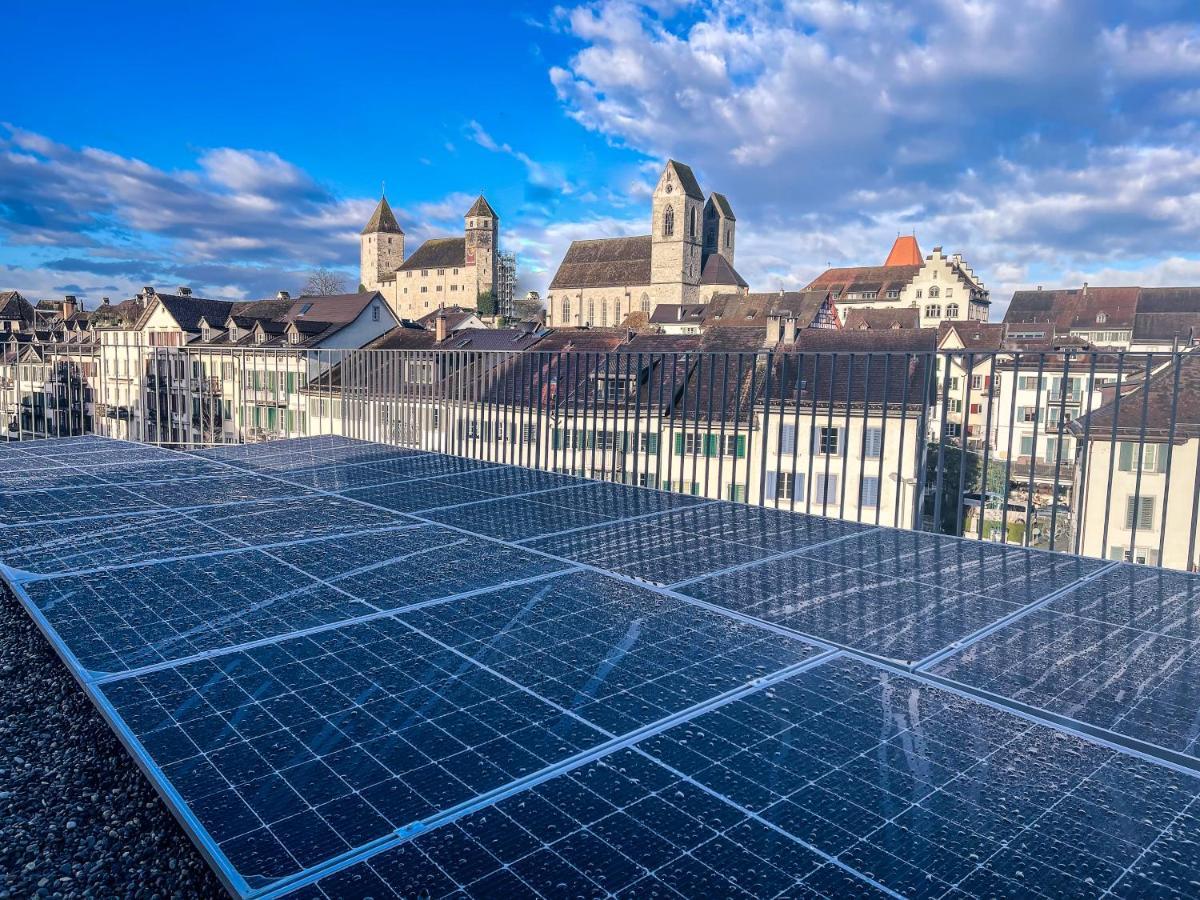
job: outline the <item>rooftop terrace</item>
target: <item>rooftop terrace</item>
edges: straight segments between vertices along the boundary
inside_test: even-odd
[[[0,573],[234,896],[588,895],[783,896],[1194,896],[1200,879],[1200,583],[1194,575],[767,509],[330,436],[180,452],[91,436],[3,445],[0,458],[29,477],[0,484]]]

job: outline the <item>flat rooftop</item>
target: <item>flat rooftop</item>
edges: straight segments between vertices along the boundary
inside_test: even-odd
[[[1195,895],[1200,875],[1200,583],[1192,575],[777,511],[333,437],[216,448],[188,454],[92,436],[0,446],[0,573],[234,896],[800,896]]]

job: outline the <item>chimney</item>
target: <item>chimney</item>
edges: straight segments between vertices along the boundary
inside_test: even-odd
[[[64,296],[62,307],[62,315],[64,320],[68,318],[74,314],[77,308],[77,299],[76,295],[68,295]]]
[[[1043,286],[1040,284],[1036,288],[1039,292],[1043,290]]]
[[[1089,283],[1085,282],[1083,284],[1082,293],[1085,297],[1087,295],[1088,289],[1088,284]]]
[[[277,291],[277,300],[290,300],[290,295],[288,291],[284,290]]]
[[[773,348],[779,344],[781,339],[782,314],[775,312],[769,312],[767,318],[767,324],[766,333],[764,341],[764,347],[768,349]]]
[[[186,286],[179,286],[177,289],[177,295],[183,297],[189,297],[192,295],[192,291],[190,287]]]
[[[783,342],[785,346],[795,346],[797,335],[797,324],[798,320],[792,315],[788,315],[783,324]]]
[[[435,341],[440,344],[446,340],[448,336],[448,323],[444,305],[439,307],[439,311],[435,321]]]

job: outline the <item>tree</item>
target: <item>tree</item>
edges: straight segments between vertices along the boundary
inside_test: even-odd
[[[308,277],[303,290],[303,295],[314,296],[324,296],[344,293],[344,280],[339,274],[325,267],[321,266],[312,271]]]
[[[492,290],[488,289],[479,293],[477,297],[477,310],[481,316],[488,317],[496,315],[497,311],[497,303]]]

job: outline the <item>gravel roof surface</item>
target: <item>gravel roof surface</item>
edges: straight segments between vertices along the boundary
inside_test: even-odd
[[[226,897],[224,889],[156,793],[11,593],[0,585],[0,898],[81,896],[122,897]]]

